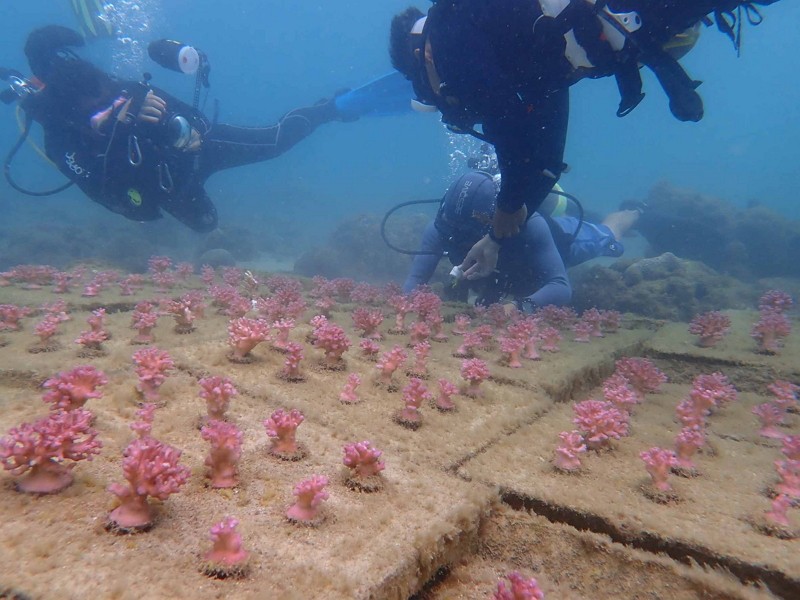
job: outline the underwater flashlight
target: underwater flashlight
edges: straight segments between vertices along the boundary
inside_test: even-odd
[[[148,46],[148,53],[152,60],[167,69],[186,74],[195,74],[198,70],[201,64],[201,53],[193,47],[174,40],[165,39],[161,39],[150,43]]]

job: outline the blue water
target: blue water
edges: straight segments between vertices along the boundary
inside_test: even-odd
[[[561,182],[594,211],[612,210],[622,199],[643,197],[655,183],[664,180],[742,205],[756,200],[793,218],[800,218],[797,202],[800,174],[796,164],[800,137],[800,84],[795,73],[797,41],[800,37],[800,4],[786,0],[764,9],[765,19],[760,27],[744,27],[742,56],[738,60],[729,40],[712,28],[705,30],[697,47],[683,62],[692,76],[705,82],[701,88],[707,114],[701,123],[680,123],[670,115],[662,92],[651,76],[646,78],[647,99],[628,118],[614,117],[618,98],[613,80],[585,81],[574,87],[567,159],[572,171]],[[317,0],[212,2],[205,0],[114,2],[118,14],[123,15],[123,39],[93,44],[82,53],[120,76],[138,78],[141,71],[152,71],[155,83],[190,101],[194,80],[166,71],[149,61],[143,50],[150,40],[166,36],[189,42],[206,52],[212,63],[210,99],[220,100],[222,121],[240,124],[269,124],[292,107],[310,103],[343,87],[354,87],[390,70],[386,47],[390,17],[410,3],[406,0],[321,2]],[[434,115],[412,115],[327,124],[289,153],[273,161],[220,173],[206,187],[217,203],[222,223],[243,221],[267,228],[273,220],[297,222],[314,231],[327,232],[346,214],[381,211],[402,200],[440,196],[453,174],[453,142]],[[0,7],[4,32],[0,39],[0,64],[26,70],[22,48],[27,33],[34,27],[52,23],[75,26],[68,0],[28,0],[2,3]],[[0,196],[5,218],[49,219],[55,207],[67,218],[79,219],[102,211],[74,189],[55,199],[28,200],[0,181]],[[61,178],[26,148],[13,165],[18,178],[39,185],[59,184]],[[0,107],[0,150],[12,144],[17,132],[11,107]]]

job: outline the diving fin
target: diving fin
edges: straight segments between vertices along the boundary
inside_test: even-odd
[[[70,0],[73,11],[78,21],[82,33],[87,40],[98,38],[106,38],[114,36],[114,28],[109,18],[107,7],[107,3],[102,0]]]
[[[335,105],[341,116],[347,120],[354,120],[362,116],[393,116],[411,112],[410,99],[415,96],[410,82],[399,71],[392,71],[357,88],[339,95],[335,99]]]

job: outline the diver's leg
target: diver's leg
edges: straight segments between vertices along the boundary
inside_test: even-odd
[[[203,139],[200,170],[207,175],[220,170],[272,159],[284,153],[309,135],[320,125],[340,117],[333,101],[325,101],[312,106],[295,109],[285,114],[276,124],[266,127],[244,127],[222,124],[215,125]]]

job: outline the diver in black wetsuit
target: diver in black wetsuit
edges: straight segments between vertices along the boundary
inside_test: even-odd
[[[499,3],[482,0],[435,0],[427,15],[412,7],[393,18],[389,50],[393,65],[412,82],[417,98],[415,105],[441,111],[443,121],[453,131],[471,134],[495,146],[502,180],[491,230],[468,253],[462,266],[468,279],[486,277],[496,266],[500,240],[518,234],[527,217],[536,211],[566,166],[563,162],[569,111],[568,88],[579,79],[615,76],[621,97],[617,114],[624,117],[643,99],[640,64],[652,70],[669,98],[671,112],[682,121],[699,121],[703,114],[702,100],[694,89],[701,83],[690,78],[677,61],[687,48],[676,48],[674,43],[686,38],[690,49],[692,33],[713,16],[719,29],[728,34],[738,48],[737,15],[757,24],[760,18],[756,5],[773,4],[775,0],[506,0]]]
[[[341,118],[332,99],[286,113],[276,124],[266,127],[241,127],[212,123],[203,113],[160,89],[138,82],[117,80],[75,55],[69,48],[83,45],[83,38],[76,32],[60,26],[49,26],[33,31],[28,38],[25,51],[38,90],[22,99],[21,106],[30,118],[41,124],[44,130],[46,154],[64,175],[79,186],[92,200],[129,219],[148,222],[162,217],[164,210],[196,232],[209,232],[218,225],[217,209],[203,188],[210,175],[220,170],[274,158],[287,151],[324,123]]]

